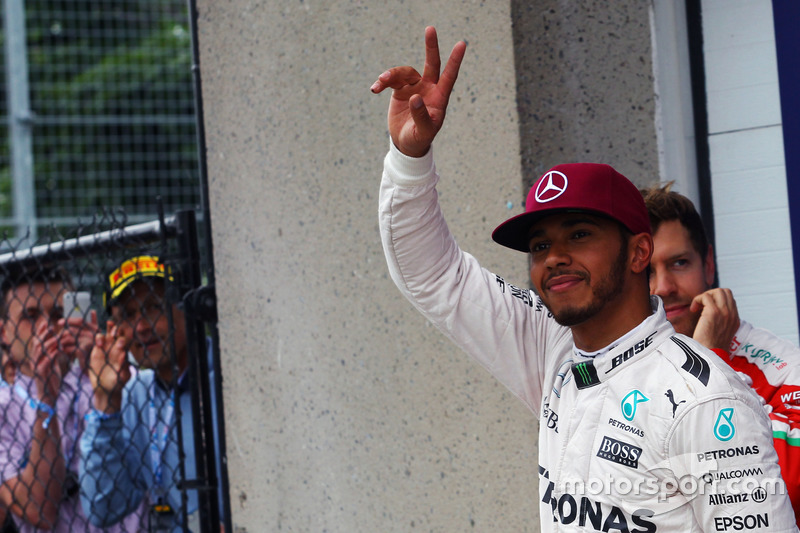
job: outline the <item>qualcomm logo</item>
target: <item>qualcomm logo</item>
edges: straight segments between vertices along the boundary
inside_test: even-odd
[[[720,411],[714,427],[714,434],[717,439],[724,442],[732,439],[735,433],[735,429],[732,418],[734,412],[734,408],[722,408]]]
[[[559,197],[566,191],[568,183],[566,175],[557,171],[551,171],[544,175],[537,185],[535,192],[535,198],[538,203],[545,203],[551,201]]]
[[[635,416],[638,403],[649,401],[649,398],[643,395],[639,390],[635,389],[626,395],[621,402],[621,410],[624,418],[629,421],[633,420]]]

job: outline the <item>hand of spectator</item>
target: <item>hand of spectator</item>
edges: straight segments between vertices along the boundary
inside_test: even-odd
[[[718,348],[729,352],[732,340],[740,324],[738,311],[735,300],[730,289],[722,288],[714,288],[695,297],[690,306],[691,312],[701,312],[700,317],[694,331],[693,338],[708,348]]]
[[[96,311],[92,310],[88,321],[83,318],[77,318],[61,319],[58,323],[61,329],[60,336],[60,340],[61,348],[68,357],[70,361],[78,361],[82,370],[86,370],[88,364],[88,360],[95,343],[95,337],[98,331],[97,322],[97,315]]]
[[[127,354],[131,341],[117,325],[109,321],[106,333],[97,333],[90,357],[89,374],[94,391],[94,402],[96,410],[109,414],[119,412],[121,405],[122,390],[131,375]]]
[[[50,406],[54,406],[60,390],[62,382],[69,365],[69,359],[62,350],[60,344],[60,332],[53,328],[51,323],[47,321],[40,321],[36,327],[30,346],[30,354],[34,370],[34,378],[39,395],[39,400]]]
[[[434,27],[428,26],[425,31],[426,59],[422,76],[413,67],[405,66],[392,68],[382,73],[371,88],[373,93],[381,93],[386,87],[394,89],[389,106],[388,121],[389,132],[396,147],[403,153],[412,157],[421,157],[427,153],[436,135],[443,125],[446,110],[466,49],[466,44],[463,40],[455,44],[444,70],[440,73],[441,63],[437,35]]]

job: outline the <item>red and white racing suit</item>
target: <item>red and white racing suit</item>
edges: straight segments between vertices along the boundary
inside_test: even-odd
[[[772,425],[774,445],[778,454],[782,475],[786,483],[799,525],[800,525],[800,348],[788,341],[778,337],[766,329],[754,327],[742,320],[740,326],[733,339],[728,354],[719,354],[732,368],[745,375],[754,390],[764,401]]]
[[[481,267],[475,258],[459,249],[447,226],[438,204],[435,186],[438,180],[431,153],[419,159],[406,157],[393,147],[386,158],[380,196],[380,230],[390,273],[403,294],[439,329],[486,368],[539,417],[540,516],[542,531],[682,532],[759,530],[764,531],[798,531],[772,445],[772,431],[761,403],[738,376],[715,355],[688,338],[677,334],[667,321],[659,298],[652,299],[654,313],[605,354],[594,358],[577,355],[570,330],[557,324],[532,290],[515,287]]]

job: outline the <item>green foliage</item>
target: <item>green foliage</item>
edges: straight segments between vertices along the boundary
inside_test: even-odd
[[[85,217],[105,208],[124,208],[129,214],[156,216],[156,195],[162,196],[167,211],[195,206],[199,196],[193,92],[191,42],[185,0],[36,0],[25,2],[31,108],[36,115],[33,152],[37,216],[45,218]],[[0,217],[11,213],[7,130],[2,129],[0,152]],[[6,40],[0,31],[0,41]]]

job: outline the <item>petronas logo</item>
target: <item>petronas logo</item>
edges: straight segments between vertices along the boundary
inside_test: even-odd
[[[720,410],[719,414],[714,427],[714,434],[717,439],[724,442],[732,439],[735,433],[735,429],[732,418],[733,418],[734,408],[725,408]]]
[[[633,390],[624,397],[621,403],[621,410],[624,418],[629,421],[633,420],[635,416],[638,404],[650,400],[638,390]]]

